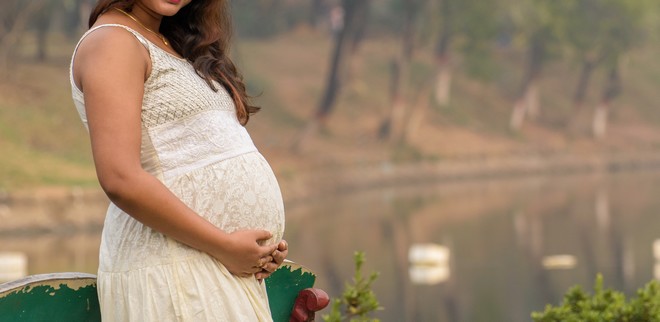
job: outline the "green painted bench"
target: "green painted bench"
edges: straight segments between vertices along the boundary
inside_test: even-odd
[[[0,322],[35,322],[39,321],[62,322],[96,322],[101,321],[99,306],[96,288],[96,275],[81,273],[55,273],[51,274],[33,275],[16,281],[0,284]],[[274,322],[290,322],[314,321],[315,312],[327,306],[329,299],[327,294],[319,289],[312,288],[316,277],[313,272],[294,262],[287,261],[266,280],[266,284],[271,311]]]

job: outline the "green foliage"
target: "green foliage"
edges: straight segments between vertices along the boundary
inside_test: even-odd
[[[636,0],[632,1],[622,0],[579,0],[571,2],[566,8],[564,18],[566,22],[563,27],[562,34],[567,41],[567,47],[585,58],[597,63],[616,64],[618,57],[643,41],[644,30],[649,16],[653,13],[651,0]]]
[[[353,284],[346,284],[342,297],[333,301],[330,314],[322,316],[325,322],[339,322],[343,321],[360,322],[377,322],[380,320],[370,318],[369,315],[374,311],[381,309],[380,305],[374,293],[371,288],[372,284],[380,274],[373,272],[366,279],[362,273],[362,267],[365,261],[365,256],[363,252],[355,252],[354,257],[356,268]],[[342,313],[342,306],[346,309]]]
[[[608,322],[612,321],[623,322],[653,322],[660,321],[660,283],[654,280],[648,283],[645,287],[637,290],[636,297],[627,302],[624,293],[610,289],[604,289],[602,275],[597,276],[594,288],[594,294],[590,295],[583,291],[579,285],[570,289],[564,297],[563,303],[559,306],[548,305],[543,312],[533,312],[531,316],[534,322]]]
[[[310,11],[308,1],[297,0],[284,2],[278,1],[261,0],[257,1],[254,0],[250,1],[232,1],[233,18],[238,34],[244,38],[269,38],[290,30],[307,22],[307,14]]]

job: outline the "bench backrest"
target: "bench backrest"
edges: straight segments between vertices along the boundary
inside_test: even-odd
[[[39,321],[64,322],[96,322],[101,321],[96,285],[96,275],[81,273],[54,273],[50,274],[34,275],[12,282],[0,284],[0,322],[35,322]],[[312,272],[300,265],[293,262],[287,261],[266,280],[266,284],[271,311],[275,322],[282,322],[289,321],[296,298],[301,290],[313,287],[315,280],[315,276]]]

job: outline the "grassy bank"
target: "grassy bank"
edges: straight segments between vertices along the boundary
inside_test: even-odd
[[[11,83],[0,83],[0,149],[2,156],[0,160],[0,189],[22,188],[38,185],[95,185],[95,179],[87,135],[72,104],[65,66],[46,64],[21,64],[16,66],[11,78]]]

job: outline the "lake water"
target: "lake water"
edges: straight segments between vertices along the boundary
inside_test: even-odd
[[[659,259],[654,256],[653,245],[660,235],[660,173],[628,173],[624,174],[550,178],[540,177],[490,181],[460,182],[364,191],[287,205],[287,231],[285,237],[290,245],[289,258],[312,268],[318,275],[317,285],[333,296],[340,295],[344,285],[353,275],[353,252],[366,252],[365,274],[377,270],[380,274],[373,286],[383,308],[377,315],[382,321],[400,321],[505,322],[530,321],[530,312],[543,309],[546,303],[558,303],[566,290],[572,285],[581,284],[590,289],[597,274],[602,272],[606,285],[631,294],[660,273]],[[27,254],[29,274],[63,271],[95,272],[100,238],[97,230],[73,234],[40,234],[0,236],[0,251],[17,251]],[[420,248],[430,250],[411,262],[411,253]]]

